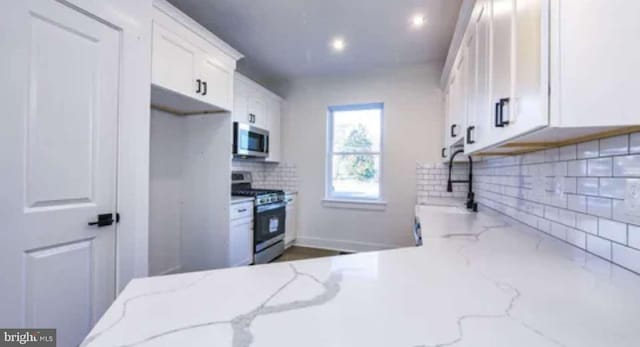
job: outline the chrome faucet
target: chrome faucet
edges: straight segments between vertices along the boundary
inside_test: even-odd
[[[478,212],[478,205],[475,199],[475,195],[473,191],[473,160],[471,156],[468,156],[469,162],[469,176],[468,180],[452,180],[452,171],[454,158],[459,154],[464,153],[464,150],[459,150],[451,155],[449,166],[449,171],[447,187],[447,192],[453,192],[453,183],[468,183],[468,192],[466,204],[466,208],[474,212]]]

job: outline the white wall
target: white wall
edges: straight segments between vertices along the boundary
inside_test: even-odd
[[[286,161],[296,165],[300,181],[299,209],[300,243],[304,244],[355,250],[364,250],[398,246],[407,246],[412,244],[411,230],[416,200],[416,162],[439,161],[443,121],[443,99],[439,84],[441,64],[430,64],[401,69],[373,71],[365,75],[307,78],[295,80],[279,88],[286,100],[283,122],[283,154]],[[374,102],[384,102],[384,109],[383,194],[388,204],[385,211],[366,211],[323,207],[325,180],[326,120],[328,106]]]
[[[149,274],[153,276],[178,271],[181,263],[180,246],[182,215],[184,165],[182,164],[186,145],[186,123],[183,118],[164,112],[151,109],[150,184],[149,206],[150,210],[149,233]]]
[[[230,114],[217,114],[186,116],[178,116],[158,110],[151,110],[151,137],[149,243],[149,273],[153,275],[228,267],[228,256],[231,154]]]

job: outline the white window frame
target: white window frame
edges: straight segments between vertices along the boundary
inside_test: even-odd
[[[383,158],[384,148],[384,103],[378,102],[376,103],[369,103],[332,106],[328,107],[327,118],[327,132],[325,186],[325,206],[342,208],[371,209],[384,209],[386,205],[384,198],[383,180],[384,174],[384,162]],[[379,109],[381,114],[380,117],[380,147],[379,151],[371,152],[334,152],[333,145],[334,136],[333,132],[334,118],[334,112],[346,111],[369,110],[372,109]],[[359,155],[366,154],[379,156],[379,192],[378,196],[369,198],[344,194],[336,194],[333,190],[333,156],[337,154],[340,155]]]

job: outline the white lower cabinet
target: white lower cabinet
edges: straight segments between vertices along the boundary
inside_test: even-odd
[[[229,265],[233,267],[249,265],[253,263],[253,226],[254,222],[253,217],[253,201],[248,202],[234,203],[232,202],[231,206],[229,246]]]
[[[285,247],[290,247],[297,238],[297,194],[293,193],[287,193],[285,197],[286,204],[286,211],[285,234]]]

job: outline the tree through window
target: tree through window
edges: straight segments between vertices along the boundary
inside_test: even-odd
[[[381,197],[380,188],[382,140],[382,122],[383,104],[367,104],[365,105],[335,106],[329,108],[328,150],[327,193],[329,198],[377,200]]]

